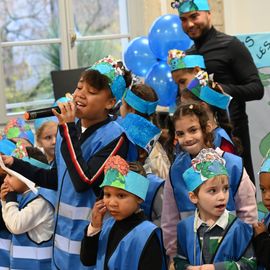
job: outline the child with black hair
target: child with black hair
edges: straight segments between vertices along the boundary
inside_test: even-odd
[[[52,190],[41,188],[37,188],[36,192],[32,191],[29,186],[14,174],[13,171],[7,171],[4,181],[1,187],[1,199],[3,219],[7,228],[11,232],[10,259],[10,269],[48,270],[51,265],[52,249],[52,237],[54,229],[54,209],[56,196],[56,192]],[[26,162],[41,168],[48,168],[49,166],[45,155],[36,147],[29,147],[19,149],[21,155]]]
[[[260,220],[253,226],[255,235],[253,242],[254,247],[257,260],[258,260],[259,264],[266,268],[267,270],[270,269],[270,256],[269,258],[270,250],[270,213],[269,215],[270,207],[270,152],[269,150],[261,166],[260,171],[259,177],[261,194],[262,194],[262,202],[268,213]]]
[[[127,89],[122,99],[122,104],[120,108],[120,114],[124,119],[128,114],[132,113],[140,116],[151,122],[153,122],[158,101],[158,97],[155,91],[149,86],[145,84],[140,83],[136,83],[132,85],[132,87]],[[153,173],[159,177],[163,179],[167,179],[170,165],[170,162],[166,153],[159,141],[157,141],[147,159],[145,162],[148,164],[148,168],[151,169],[151,173]],[[135,125],[137,123],[129,123]]]
[[[117,269],[121,270],[132,269],[147,270],[151,269],[160,270],[166,269],[166,265],[160,229],[147,220],[140,208],[140,205],[146,197],[149,181],[141,175],[132,171],[126,161],[118,156],[116,156],[109,159],[105,168],[105,177],[101,186],[104,192],[104,196],[102,200],[97,201],[94,206],[91,217],[91,223],[86,228],[84,238],[82,242],[80,257],[82,261],[85,265],[96,265],[96,269]],[[102,222],[106,212],[110,213],[111,217]]]
[[[125,158],[128,152],[129,143],[122,129],[109,115],[110,110],[115,106],[117,96],[121,98],[127,86],[124,76],[125,72],[115,59],[109,57],[100,60],[88,69],[83,72],[73,95],[73,101],[58,104],[62,114],[53,111],[59,122],[59,130],[56,145],[56,157],[54,165],[50,170],[43,170],[29,165],[20,160],[9,157],[2,158],[6,165],[19,172],[40,186],[57,190],[56,224],[54,237],[52,269],[85,269],[79,258],[81,240],[83,236],[83,230],[86,225],[97,196],[99,196],[101,191],[99,187],[103,179],[103,172],[106,160],[110,157],[117,154]]]

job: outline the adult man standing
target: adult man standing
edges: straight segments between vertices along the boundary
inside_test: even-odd
[[[177,8],[178,10],[184,32],[194,41],[194,46],[187,52],[191,54],[200,54],[204,56],[207,72],[214,75],[214,81],[220,84],[225,92],[233,97],[229,108],[231,120],[234,127],[234,136],[236,136],[241,140],[243,148],[243,158],[245,167],[252,181],[255,182],[251,156],[249,128],[248,125],[248,117],[246,113],[246,101],[258,100],[262,98],[264,93],[264,88],[258,75],[258,71],[248,50],[237,38],[218,31],[212,26],[210,8],[207,0],[180,0],[172,3],[172,7]]]

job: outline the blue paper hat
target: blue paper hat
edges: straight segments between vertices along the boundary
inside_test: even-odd
[[[188,84],[187,89],[193,93],[196,97],[210,105],[217,107],[224,110],[227,110],[231,101],[232,97],[227,94],[223,94],[218,92],[214,90],[208,86],[208,76],[207,72],[203,71],[200,71],[192,81]]]
[[[158,104],[158,101],[160,100],[154,101],[156,102],[147,101],[141,98],[134,94],[130,88],[128,88],[124,94],[124,100],[133,108],[137,111],[138,111],[144,114],[150,115],[154,113]]]
[[[129,140],[136,145],[137,145],[147,151],[148,155],[150,153],[161,134],[161,130],[158,128],[156,126],[146,119],[136,114],[130,113],[126,115],[127,116],[120,121],[119,122],[120,126],[122,126]]]
[[[105,175],[104,179],[100,187],[109,186],[122,189],[127,191],[137,196],[143,200],[145,200],[149,184],[149,180],[143,176],[139,174],[129,170],[129,166],[127,162],[119,156],[110,157],[106,163],[104,171]]]
[[[229,176],[225,166],[226,162],[214,149],[210,148],[208,149],[202,149],[198,155],[192,161],[192,166],[184,172],[183,177],[185,183],[188,191],[193,191],[206,181],[219,175],[224,175]]]
[[[49,117],[38,118],[34,120],[34,126],[36,132],[44,123],[49,122],[53,122],[58,123],[58,121],[57,117],[53,116]]]
[[[0,141],[0,153],[4,154],[5,155],[11,155],[15,148],[16,148],[16,144],[11,141],[7,139],[3,139],[1,140]]]
[[[270,148],[266,155],[263,161],[261,166],[259,174],[260,173],[270,173]]]
[[[125,80],[123,76],[124,75],[123,71],[120,66],[119,68],[118,61],[117,60],[110,56],[107,57],[102,59],[97,62],[89,68],[86,70],[96,70],[100,72],[102,74],[106,76],[110,79],[110,83],[109,85],[113,94],[117,101],[121,100],[124,93],[126,89],[126,84]]]
[[[203,69],[207,68],[205,66],[204,59],[202,55],[186,55],[184,51],[173,49],[168,52],[168,57],[167,61],[169,66],[170,66],[171,72],[182,69],[194,68],[197,66]]]
[[[180,16],[185,13],[191,12],[194,11],[209,11],[210,9],[209,5],[207,0],[177,0],[171,3],[172,8],[174,8],[178,10]]]

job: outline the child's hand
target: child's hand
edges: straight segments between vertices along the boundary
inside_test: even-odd
[[[7,183],[3,183],[1,186],[1,199],[2,201],[6,201],[6,197],[9,192],[13,191],[13,190]]]
[[[103,201],[104,200],[100,200],[96,202],[92,210],[92,214],[91,225],[95,228],[101,228],[102,226],[104,216],[107,210],[107,209]]]
[[[64,103],[59,102],[58,104],[57,104],[60,109],[61,113],[59,113],[55,110],[54,109],[52,110],[54,115],[57,117],[60,125],[63,124],[71,122],[74,122],[75,120],[76,107],[74,103],[71,101]]]
[[[13,165],[14,161],[14,158],[12,156],[2,155],[1,156],[4,164],[9,167]]]
[[[267,229],[264,223],[262,222],[258,222],[258,223],[253,225],[255,236],[256,236],[262,233],[267,231]]]

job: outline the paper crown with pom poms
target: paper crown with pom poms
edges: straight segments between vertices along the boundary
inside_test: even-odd
[[[184,172],[183,177],[185,183],[187,187],[188,191],[193,191],[207,180],[219,175],[224,175],[229,176],[225,166],[226,162],[213,148],[209,148],[207,149],[202,149],[198,155],[192,160],[192,166]]]
[[[104,179],[100,187],[108,186],[117,188],[122,189],[137,196],[143,200],[145,200],[149,184],[149,180],[143,176],[130,170],[128,163],[124,159],[119,156],[111,156],[106,163],[104,171],[105,175]]]
[[[182,14],[194,11],[209,11],[210,9],[209,5],[207,0],[176,0],[171,3],[171,7],[178,10],[179,15],[181,16]]]
[[[205,65],[203,56],[201,55],[186,55],[184,51],[173,49],[168,52],[168,55],[167,62],[171,70],[171,72],[182,69],[194,68],[197,66],[203,69],[205,69]]]
[[[109,85],[113,94],[117,101],[121,100],[122,97],[126,89],[126,84],[125,80],[123,76],[124,74],[123,65],[119,64],[120,60],[117,60],[111,56],[104,57],[106,58],[101,59],[94,64],[86,70],[95,70],[106,76],[110,79],[110,83]]]

